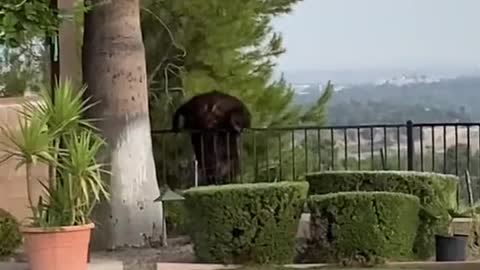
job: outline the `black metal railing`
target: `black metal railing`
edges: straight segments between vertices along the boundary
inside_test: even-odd
[[[467,169],[476,180],[480,174],[480,123],[415,123],[410,121],[400,124],[305,127],[257,128],[246,129],[239,137],[229,133],[218,133],[214,134],[190,132],[173,133],[169,130],[160,130],[152,132],[159,182],[175,186],[179,183],[183,186],[193,186],[196,178],[200,183],[207,181],[213,175],[227,175],[228,181],[252,182],[265,181],[294,180],[309,172],[328,170],[403,170],[426,171],[460,175]],[[195,166],[195,157],[190,136],[197,133],[197,155],[203,156]],[[237,160],[237,167],[227,165]],[[237,173],[228,174],[229,170]]]

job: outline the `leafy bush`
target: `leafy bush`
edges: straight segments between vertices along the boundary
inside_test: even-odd
[[[164,201],[165,218],[167,230],[169,236],[179,235],[183,235],[187,233],[187,221],[188,215],[186,212],[185,206],[183,201]]]
[[[195,187],[184,192],[186,208],[191,221],[189,229],[197,258],[204,262],[231,263],[254,263],[258,264],[271,263],[291,263],[295,254],[295,241],[296,231],[308,191],[308,182],[278,182],[273,183],[233,184],[218,186]]]
[[[311,237],[308,254],[309,260],[317,262],[333,262],[369,264],[388,259],[406,259],[412,257],[414,244],[419,223],[419,215],[420,205],[418,197],[408,194],[385,192],[341,192],[324,195],[314,195],[308,198],[308,206],[311,212]]]
[[[415,252],[420,259],[426,259],[433,255],[434,249],[434,233],[444,233],[448,230],[449,222],[448,209],[456,209],[456,199],[459,179],[455,176],[431,173],[401,171],[338,171],[336,172],[326,172],[314,173],[306,175],[306,179],[310,185],[309,194],[321,194],[350,191],[380,191],[397,192],[414,195],[418,197],[422,206],[420,214],[421,224],[419,228],[417,241],[415,247]]]
[[[0,208],[0,257],[11,256],[15,250],[21,245],[22,237],[19,229],[19,225],[16,219],[7,211]]]
[[[96,163],[96,157],[106,143],[92,123],[93,119],[86,119],[81,116],[96,103],[88,103],[90,98],[84,98],[86,87],[76,88],[71,80],[65,80],[56,85],[53,93],[48,87],[42,86],[39,103],[28,101],[23,103],[20,111],[22,116],[18,121],[18,128],[6,127],[0,127],[4,140],[0,140],[0,144],[7,155],[0,163],[5,162],[10,159],[15,159],[18,167],[25,165],[28,204],[32,212],[31,225],[35,227],[51,227],[81,225],[91,223],[91,213],[96,205],[103,199],[109,199],[107,184],[102,178],[102,174],[110,174],[104,169],[105,164]],[[44,186],[45,194],[35,203],[31,186],[34,182],[32,171],[33,165],[38,162],[48,165],[49,173],[48,184]]]

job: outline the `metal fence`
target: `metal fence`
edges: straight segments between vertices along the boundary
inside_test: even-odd
[[[246,129],[238,138],[231,134],[217,133],[213,135],[191,132],[174,133],[168,130],[152,131],[155,156],[160,182],[175,185],[180,182],[189,187],[210,173],[228,169],[228,164],[238,161],[237,168],[229,168],[236,171],[235,180],[243,182],[294,180],[310,172],[329,170],[405,170],[426,171],[460,175],[467,169],[474,178],[480,176],[480,123],[415,123],[410,121],[400,124],[305,127],[257,128]],[[192,134],[197,134],[197,156],[202,154],[201,162],[196,163],[191,138]],[[208,168],[205,163],[211,164],[216,162],[215,168]]]

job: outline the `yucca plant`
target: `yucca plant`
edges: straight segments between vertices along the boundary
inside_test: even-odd
[[[23,104],[18,128],[14,129],[6,127],[1,128],[6,139],[2,143],[7,154],[2,160],[2,162],[14,157],[18,160],[17,169],[25,164],[29,202],[32,213],[32,226],[51,227],[82,225],[90,222],[89,217],[92,210],[99,201],[109,197],[102,175],[109,172],[102,169],[103,165],[96,162],[96,156],[105,142],[96,132],[91,119],[83,119],[83,113],[91,106],[83,98],[85,87],[76,90],[70,80],[65,80],[55,86],[54,95],[46,88],[42,89],[39,104],[28,101]],[[34,204],[31,192],[33,181],[31,169],[39,162],[49,165],[49,174],[47,184],[43,183],[45,194]]]
[[[53,157],[55,161],[60,150],[60,145],[62,138],[73,130],[77,130],[80,128],[87,128],[93,130],[96,128],[90,123],[94,119],[82,119],[83,112],[95,104],[88,104],[89,99],[82,100],[86,87],[76,90],[70,80],[66,80],[56,85],[54,96],[48,89],[43,88],[40,94],[42,104],[34,104],[29,102],[25,103],[23,107],[24,111],[20,113],[27,119],[30,119],[36,115],[40,115],[48,121],[49,132],[52,139],[52,146],[55,148]],[[49,168],[50,178],[55,179],[56,165],[52,163]]]

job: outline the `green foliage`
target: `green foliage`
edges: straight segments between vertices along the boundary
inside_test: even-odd
[[[332,172],[311,173],[306,175],[306,179],[310,185],[309,194],[325,194],[333,192],[358,191],[376,191],[397,192],[414,195],[418,197],[422,205],[421,218],[421,224],[419,230],[419,235],[415,249],[416,254],[421,258],[429,258],[434,250],[434,233],[443,233],[448,230],[449,220],[448,209],[455,209],[458,184],[458,177],[450,175],[446,175],[430,173],[410,172],[382,171],[336,171]]]
[[[96,156],[105,141],[94,132],[95,128],[91,124],[92,119],[83,119],[82,115],[86,109],[93,105],[86,105],[89,99],[83,100],[84,89],[74,89],[70,81],[65,81],[55,87],[55,97],[51,97],[51,91],[45,88],[42,90],[40,103],[36,104],[29,101],[23,104],[21,113],[23,117],[19,118],[19,130],[8,127],[1,127],[7,141],[2,141],[6,154],[3,161],[13,158],[18,160],[17,168],[26,165],[26,176],[29,205],[32,210],[32,226],[49,227],[79,225],[89,223],[89,215],[98,201],[109,196],[105,184],[101,178],[101,173],[108,173],[102,169],[103,165],[96,163]],[[33,201],[31,190],[33,181],[32,174],[32,167],[40,162],[49,165],[50,175],[48,183],[42,183],[46,193],[35,205]]]
[[[22,241],[22,237],[21,233],[19,229],[19,224],[15,218],[10,213],[5,210],[0,208],[0,258],[12,255],[15,250],[19,247]]]
[[[311,241],[309,249],[310,261],[319,262],[354,264],[374,264],[386,260],[400,260],[412,258],[414,244],[419,223],[419,215],[420,205],[418,197],[408,194],[384,192],[341,192],[324,195],[314,195],[308,198],[308,204],[311,214]]]
[[[269,1],[247,0],[243,1],[189,0],[165,0],[161,1],[143,0],[142,31],[145,44],[150,93],[150,114],[153,129],[167,129],[171,127],[171,117],[174,110],[187,99],[197,94],[217,89],[238,97],[246,104],[252,114],[253,127],[269,127],[308,124],[322,125],[326,120],[326,104],[333,92],[332,84],[327,86],[313,108],[305,109],[293,103],[294,91],[282,78],[278,80],[273,79],[274,60],[284,52],[281,35],[272,29],[271,20],[276,16],[288,13],[299,0]],[[187,136],[171,136],[161,135],[153,138],[154,152],[158,172],[173,185],[183,181],[184,176],[173,173],[184,170],[183,164],[190,162],[192,154]],[[252,179],[254,153],[252,140],[244,140],[242,164],[247,168],[243,179]],[[268,140],[267,134],[257,134],[256,141],[258,147],[255,152],[256,158],[266,160],[268,147],[274,145],[278,141]],[[289,133],[277,132],[270,136],[281,137],[282,141],[289,140]],[[269,158],[278,160],[277,154],[271,151]]]
[[[330,100],[333,95],[334,90],[333,85],[330,80],[328,82],[323,93],[317,100],[315,104],[309,108],[305,114],[301,117],[302,122],[309,122],[315,124],[319,124],[318,120],[321,119],[326,119],[326,110],[325,110],[329,100]],[[320,122],[321,125],[324,122]]]
[[[328,114],[330,125],[349,125],[362,124],[405,123],[408,119],[417,122],[467,122],[480,118],[480,110],[475,102],[480,98],[480,94],[477,90],[480,84],[480,79],[474,76],[449,79],[444,79],[435,83],[421,83],[409,85],[398,85],[388,84],[384,85],[358,84],[336,92],[330,101]],[[313,86],[309,89],[305,89],[307,94],[296,97],[296,103],[308,105],[312,104],[319,96],[318,90]]]
[[[89,1],[76,1],[73,10],[68,11],[63,9],[53,8],[50,0],[7,0],[0,2],[0,45],[12,48],[20,47],[25,44],[36,38],[50,38],[56,36],[60,25],[63,21],[70,20],[78,21],[78,15],[88,11],[96,5],[89,4]],[[104,3],[100,0],[98,4]]]
[[[54,9],[50,7],[51,0],[7,0],[0,3],[0,65],[2,68],[0,70],[0,96],[7,97],[23,95],[26,91],[35,92],[39,92],[43,85],[50,87],[50,54],[49,50],[53,39],[46,39],[55,36],[60,22],[67,20],[73,20],[75,24],[76,37],[77,41],[82,40],[83,14],[95,6],[82,1],[75,1],[73,9],[68,11],[60,9]],[[81,49],[81,42],[76,48]],[[80,53],[77,58],[80,62]]]
[[[391,124],[400,124],[410,120],[417,122],[424,122],[428,123],[441,121],[445,122],[466,121],[471,121],[471,116],[464,112],[455,110],[457,108],[446,108],[432,103],[418,104],[414,103],[406,104],[400,104],[395,100],[370,101],[363,103],[358,102],[354,100],[349,100],[330,106],[329,113],[329,124],[336,125],[382,124],[386,123]],[[402,92],[399,88],[397,91]]]
[[[295,253],[294,247],[296,231],[308,191],[308,182],[279,182],[277,183],[234,184],[218,186],[197,187],[185,191],[185,204],[191,223],[189,227],[197,258],[203,262],[238,263],[257,263],[262,264],[291,263]]]
[[[0,96],[4,97],[21,96],[27,91],[38,92],[43,84],[47,84],[50,79],[46,71],[47,69],[47,51],[46,46],[43,45],[39,39],[34,39],[29,42],[26,42],[19,47],[14,48],[6,47],[1,47],[0,60],[0,87],[1,89]]]
[[[48,36],[54,36],[60,22],[60,18],[57,14],[58,10],[50,8],[51,0],[7,0],[0,3],[0,44],[10,47],[17,47],[35,37]]]
[[[455,208],[455,201],[457,190],[457,185],[459,181],[458,176],[432,173],[415,172],[405,171],[328,171],[307,174],[305,177],[310,185],[309,194],[324,194],[334,192],[361,190],[366,191],[385,191],[406,193],[415,195],[419,197],[422,204],[430,205],[434,208],[439,208],[450,209]]]
[[[319,138],[317,130],[305,130],[299,129],[287,131],[271,129],[273,130],[251,131],[247,131],[243,133],[242,141],[244,148],[242,154],[242,164],[244,172],[242,183],[248,180],[256,182],[270,182],[288,180],[298,181],[302,179],[304,174],[313,170],[322,170],[331,168],[331,142],[329,139]],[[333,142],[333,159],[337,161],[339,148]]]
[[[169,236],[176,235],[181,235],[188,234],[187,228],[188,224],[188,215],[183,201],[167,201],[163,202],[163,206],[165,218],[168,234]]]

